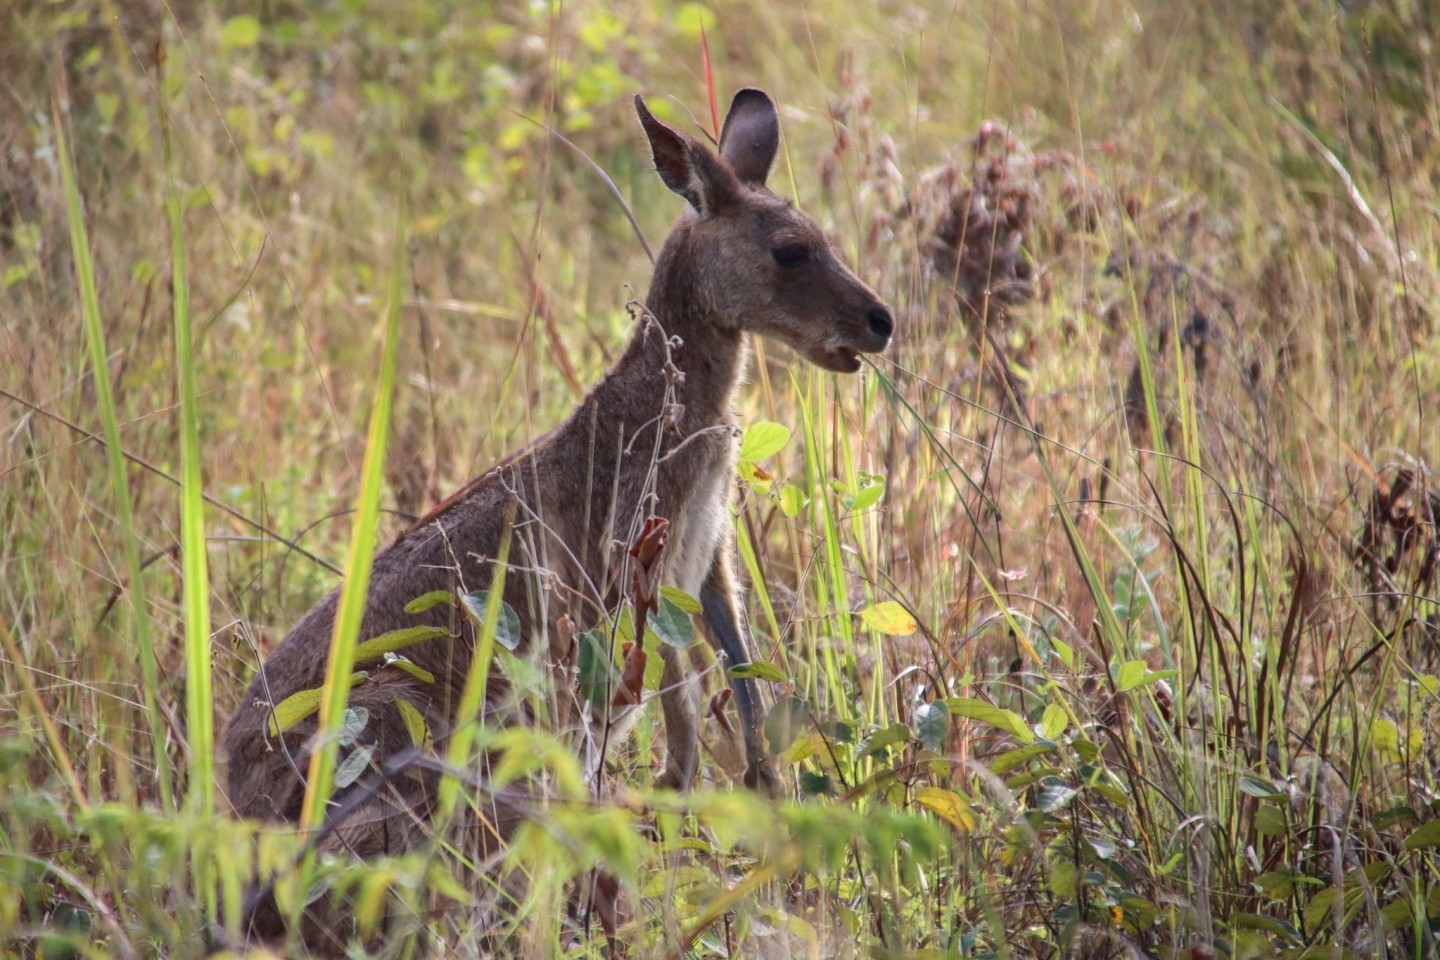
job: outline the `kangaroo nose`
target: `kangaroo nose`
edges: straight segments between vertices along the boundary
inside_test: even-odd
[[[885,307],[876,305],[867,312],[867,318],[870,331],[876,336],[888,339],[893,332],[894,324],[891,314]]]

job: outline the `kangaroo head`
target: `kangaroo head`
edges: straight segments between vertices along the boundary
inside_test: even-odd
[[[683,285],[683,295],[720,326],[780,338],[816,365],[838,372],[853,372],[861,368],[860,353],[884,351],[894,329],[892,315],[880,298],[844,265],[816,223],[764,185],[780,141],[776,106],[764,92],[747,88],[736,95],[722,129],[718,155],[697,140],[657,120],[637,95],[635,107],[650,143],[657,171],[665,184],[688,202],[691,209],[673,229],[657,264],[657,278],[663,274],[671,285]]]

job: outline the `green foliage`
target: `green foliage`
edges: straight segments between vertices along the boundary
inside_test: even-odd
[[[381,486],[388,439],[396,365],[402,270],[400,256],[402,237],[393,238],[396,252],[386,309],[380,374],[375,405],[370,419],[358,502],[343,584],[341,588],[318,707],[317,749],[311,751],[301,823],[302,833],[322,826],[333,788],[343,788],[339,774],[354,778],[349,768],[335,769],[342,738],[329,737],[330,732],[340,730],[345,719],[354,664],[359,660],[359,638],[372,565]],[[312,857],[307,857],[305,874],[309,874]],[[350,751],[346,764],[353,760],[357,751]],[[298,919],[298,911],[291,914],[291,921]]]
[[[1426,405],[1437,381],[1433,26],[1418,4],[1337,6],[1325,18],[1298,4],[998,5],[981,13],[932,3],[501,5],[344,0],[154,11],[127,0],[4,6],[0,42],[13,109],[0,145],[0,315],[6,318],[4,518],[0,531],[0,946],[16,955],[200,955],[203,930],[235,929],[250,885],[273,880],[282,910],[334,894],[389,951],[601,956],[607,947],[565,920],[600,866],[624,891],[618,936],[631,956],[957,956],[1434,954],[1440,919],[1434,598],[1433,427]],[[815,216],[900,318],[893,350],[857,377],[823,375],[765,343],[741,399],[739,541],[759,658],[727,672],[766,693],[765,738],[793,792],[776,805],[734,788],[733,708],[717,695],[704,716],[701,791],[685,797],[648,791],[664,749],[653,707],[624,744],[577,744],[578,716],[610,710],[645,653],[639,693],[654,697],[665,644],[714,664],[695,636],[698,601],[667,586],[639,632],[632,602],[524,648],[518,612],[484,584],[413,598],[413,627],[353,641],[333,664],[326,729],[296,760],[333,755],[333,787],[356,784],[374,762],[369,711],[345,704],[344,687],[398,681],[425,691],[437,678],[408,658],[452,606],[481,640],[458,734],[432,727],[423,699],[396,702],[404,736],[449,775],[435,843],[412,857],[362,863],[309,850],[294,828],[241,824],[173,801],[211,791],[212,734],[283,629],[368,557],[440,496],[557,422],[629,332],[620,290],[642,291],[650,266],[598,177],[531,119],[568,135],[615,181],[654,240],[679,209],[654,176],[626,104],[640,90],[666,120],[708,131],[701,31],[721,99],[742,82],[764,85],[781,100],[786,149],[770,183]],[[489,882],[444,829],[487,809],[476,769],[537,798]],[[479,695],[497,674],[537,720],[531,728],[491,729]],[[272,734],[312,732],[324,696],[316,687],[276,703]],[[367,417],[389,399],[390,427],[367,435]]]
[[[497,598],[494,631],[495,641],[507,650],[516,651],[521,641],[521,627],[519,617],[513,608],[502,599]],[[487,622],[487,612],[490,606],[492,590],[467,594],[460,597],[462,607],[478,628],[483,629]]]

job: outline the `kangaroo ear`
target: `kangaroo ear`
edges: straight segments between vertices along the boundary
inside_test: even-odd
[[[656,170],[667,187],[687,200],[701,217],[708,217],[731,201],[739,192],[739,184],[734,173],[707,148],[694,139],[670,127],[653,116],[639,95],[635,99],[635,108],[650,144]]]
[[[747,87],[736,94],[724,124],[719,144],[720,153],[741,181],[753,185],[764,185],[779,145],[779,126],[777,110],[771,98],[761,90]]]

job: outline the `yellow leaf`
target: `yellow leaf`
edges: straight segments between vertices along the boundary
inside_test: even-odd
[[[825,746],[823,739],[819,734],[812,734],[808,737],[802,736],[797,738],[782,754],[784,762],[791,765],[801,762],[823,751]]]
[[[968,802],[958,794],[942,788],[933,786],[918,787],[915,793],[915,801],[930,810],[962,831],[971,831],[974,827],[974,821]]]
[[[1397,726],[1391,719],[1379,718],[1374,721],[1371,727],[1372,741],[1374,749],[1383,757],[1391,758],[1399,756],[1399,735]]]
[[[878,632],[895,636],[909,636],[918,629],[918,623],[915,617],[900,604],[894,601],[884,601],[860,611],[860,617],[865,624]]]
[[[1052,863],[1048,884],[1052,894],[1061,899],[1069,899],[1074,895],[1076,887],[1076,867],[1073,861],[1060,860]]]
[[[221,50],[240,49],[252,47],[259,41],[261,34],[261,25],[254,15],[238,15],[227,20],[220,30],[219,45]]]

